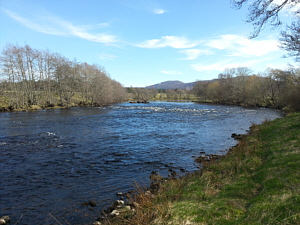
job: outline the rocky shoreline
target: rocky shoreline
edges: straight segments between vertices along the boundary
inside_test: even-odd
[[[171,179],[180,179],[176,172],[171,170],[168,178],[160,176],[160,174],[156,171],[152,171],[150,175],[151,184],[148,188],[144,189],[137,185],[136,189],[125,193],[120,192],[116,193],[117,198],[112,205],[102,211],[102,212],[93,225],[99,225],[109,223],[110,220],[125,214],[134,214],[139,205],[137,202],[139,198],[153,199],[163,183]]]
[[[112,219],[119,219],[117,218],[126,214],[134,214],[139,205],[136,200],[139,198],[145,198],[150,200],[155,198],[156,194],[160,189],[160,188],[163,183],[173,179],[180,179],[180,177],[175,170],[169,170],[169,174],[168,177],[163,177],[156,171],[152,171],[150,175],[151,184],[148,188],[144,189],[137,187],[137,190],[124,193],[120,192],[116,193],[117,199],[111,206],[106,209],[102,210],[101,214],[92,225],[98,225],[107,224]],[[197,168],[201,169],[209,164],[219,160],[225,155],[215,154],[207,154],[203,151],[201,151],[200,156],[194,159],[195,163],[196,162],[202,165]],[[230,137],[238,141],[242,140],[245,135],[233,133]],[[238,144],[228,149],[227,153],[234,149]],[[91,205],[91,201],[85,204]],[[182,172],[186,171],[181,170]]]

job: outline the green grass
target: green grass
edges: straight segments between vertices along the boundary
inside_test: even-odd
[[[140,219],[138,223],[134,216],[129,220],[116,222],[116,224],[239,224],[300,224],[300,113],[294,113],[284,118],[252,126],[250,134],[243,139],[232,151],[218,161],[205,166],[202,170],[178,180],[172,180],[165,183],[154,200],[148,200],[152,202],[136,212]],[[152,211],[150,218],[141,211]]]

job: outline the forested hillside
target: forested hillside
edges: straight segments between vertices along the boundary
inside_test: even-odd
[[[27,45],[23,47],[17,45],[7,44],[3,50],[1,56],[1,71],[0,94],[3,106],[7,109],[27,109],[34,106],[49,107],[59,106],[66,107],[74,105],[97,106],[121,101],[126,98],[127,93],[120,83],[110,78],[104,68],[98,65],[90,65],[84,62],[71,61],[58,53],[52,53],[47,50],[40,50],[34,49]]]

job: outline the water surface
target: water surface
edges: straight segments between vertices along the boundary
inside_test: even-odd
[[[199,165],[194,162],[194,157],[199,156],[201,151],[211,154],[225,154],[227,149],[236,143],[231,137],[232,133],[245,133],[253,123],[260,123],[266,119],[271,120],[282,116],[279,111],[261,108],[245,108],[233,106],[228,106],[197,104],[189,102],[182,103],[166,102],[152,102],[148,104],[135,104],[123,103],[101,108],[77,108],[44,110],[32,112],[0,113],[0,149],[1,153],[0,162],[0,215],[10,215],[13,224],[22,216],[20,224],[56,224],[51,214],[63,224],[67,221],[71,224],[89,224],[96,219],[100,211],[110,205],[116,198],[116,192],[125,192],[132,189],[135,181],[149,186],[150,171],[157,171],[164,176],[168,176],[168,170],[172,169],[180,173],[181,169],[188,171],[195,171]],[[97,206],[92,210],[80,204],[89,200],[97,201]]]

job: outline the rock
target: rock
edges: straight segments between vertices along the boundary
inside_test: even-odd
[[[98,205],[96,203],[95,201],[94,201],[89,201],[88,204],[93,207]]]
[[[4,225],[9,223],[10,221],[10,217],[8,216],[2,216],[0,219],[0,225]]]
[[[8,216],[2,216],[1,219],[5,220],[6,224],[8,222],[10,222],[10,217]]]
[[[87,206],[89,205],[89,202],[83,202],[81,205],[86,207]]]
[[[103,221],[107,218],[105,216],[101,215],[97,218],[98,223],[99,222]],[[100,222],[100,224],[101,224],[101,223]]]
[[[172,170],[169,170],[169,172],[171,172],[169,175],[170,178],[175,178],[177,176],[177,172]]]
[[[114,211],[114,210],[123,208],[125,205],[124,201],[120,200],[116,200],[113,205],[109,208],[111,210],[109,211]]]
[[[113,210],[109,215],[113,217],[115,217],[121,214],[120,213],[118,210]]]
[[[232,135],[231,133],[231,138],[235,139],[236,140],[241,140],[243,137],[243,135],[234,133]]]
[[[128,103],[149,103],[149,101],[145,100],[140,100],[142,101],[139,100],[137,101],[131,101]]]
[[[101,225],[101,222],[97,221],[92,224],[94,225]]]
[[[161,181],[163,179],[162,175],[161,177],[157,171],[152,171],[150,176],[150,180],[153,182]]]
[[[84,202],[80,205],[87,207],[88,206],[93,206],[91,207],[97,206],[97,203],[95,201],[91,201],[89,200],[88,202]]]
[[[119,192],[115,194],[119,197],[124,195],[123,194],[122,192],[121,192]]]

